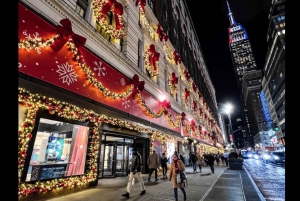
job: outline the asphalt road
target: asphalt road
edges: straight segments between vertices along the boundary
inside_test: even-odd
[[[248,171],[254,181],[264,197],[265,197],[266,201],[285,201],[285,164],[281,164],[265,163],[260,159],[244,159],[244,166]]]

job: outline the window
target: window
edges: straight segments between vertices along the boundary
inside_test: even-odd
[[[153,10],[154,4],[154,0],[147,0],[147,2],[150,8]]]
[[[83,7],[78,4],[76,6],[76,10],[75,8],[76,13],[77,13],[82,17],[84,18],[85,16],[86,11]]]
[[[103,26],[102,28],[98,21],[96,21],[96,30],[109,41],[111,41],[111,36],[105,32]],[[113,15],[111,11],[106,14],[106,19],[107,21],[111,26],[112,22]]]

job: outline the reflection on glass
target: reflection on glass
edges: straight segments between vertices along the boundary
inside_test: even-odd
[[[32,181],[76,175],[80,175],[84,174],[85,161],[86,155],[89,129],[88,127],[41,118],[39,124],[30,161],[30,164],[25,181]]]
[[[105,148],[105,155],[104,159],[103,174],[106,175],[111,175],[113,174],[112,170],[113,172],[113,162],[114,150],[114,146],[112,145],[106,145]]]

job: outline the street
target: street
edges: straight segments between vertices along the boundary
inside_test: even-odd
[[[266,201],[274,201],[285,200],[285,164],[281,164],[265,163],[260,159],[244,159],[244,167],[248,169],[247,170],[256,184],[259,189],[264,197],[265,197]]]

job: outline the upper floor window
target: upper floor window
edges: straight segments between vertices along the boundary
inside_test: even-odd
[[[85,15],[88,5],[88,0],[77,0],[76,4],[76,8],[75,9],[76,13],[77,13],[82,17],[83,17],[84,19]]]
[[[111,41],[111,37],[100,24],[97,20],[96,23],[96,30],[109,41]],[[109,11],[108,13],[107,11],[106,18],[107,21],[111,26],[112,22],[113,15],[111,11]]]
[[[75,9],[76,13],[77,13],[82,17],[84,18],[85,16],[86,11],[87,10],[83,9],[83,7],[78,4],[76,6],[76,11]]]
[[[163,0],[162,7],[162,25],[163,29],[168,36],[169,34],[169,29],[168,22],[168,18],[167,11],[168,13],[167,1],[165,0]]]
[[[150,8],[153,10],[154,4],[154,0],[147,0],[147,2]]]

